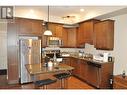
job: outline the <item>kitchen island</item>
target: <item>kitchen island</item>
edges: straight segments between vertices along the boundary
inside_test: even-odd
[[[43,66],[41,62],[40,64],[27,64],[25,65],[27,70],[31,76],[32,75],[42,74],[49,73],[59,72],[66,71],[70,71],[74,69],[74,67],[66,65],[67,64],[63,64],[59,63],[58,65],[50,67]]]

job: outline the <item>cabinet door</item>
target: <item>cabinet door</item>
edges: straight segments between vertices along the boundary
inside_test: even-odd
[[[62,33],[63,35],[62,31],[63,33],[63,25],[59,24],[57,24],[55,30],[55,34],[54,35],[60,38],[62,38]]]
[[[70,58],[63,58],[62,64],[63,63],[70,66],[71,64],[70,62]]]
[[[71,28],[73,29],[68,29],[67,33],[68,31],[68,47],[76,47],[76,35],[77,29],[75,28]]]
[[[107,21],[103,21],[95,24],[94,28],[95,36],[96,36],[95,39],[96,40],[95,44],[95,48],[99,49],[112,50],[113,50],[114,44],[114,21],[110,20],[105,20]]]
[[[77,46],[81,46],[84,42],[84,24],[82,23],[80,24],[79,25],[77,36]]]
[[[83,60],[80,60],[78,61],[80,65],[80,72],[79,77],[84,80],[86,80],[87,74],[87,62]]]
[[[76,39],[77,35],[76,37],[77,33],[77,28],[64,28],[64,30],[62,34],[63,34],[62,37],[63,43],[63,47],[76,47]]]
[[[20,26],[19,29],[19,33],[17,34],[22,35],[35,36],[41,36],[43,32],[42,28],[43,30],[42,26],[43,27],[42,25],[42,21],[38,20],[28,19],[23,18],[19,18],[18,21]]]
[[[86,43],[93,44],[93,28],[94,22],[92,21],[87,21],[89,22],[85,22],[84,25],[84,42]]]
[[[78,34],[77,39],[77,45],[81,47],[81,46],[85,45],[85,43],[93,44],[94,38],[94,25],[97,21],[98,22],[100,21],[98,20],[93,19],[93,20],[86,21],[79,24]]]
[[[42,36],[43,34],[42,35],[43,31],[42,21],[36,20],[32,20],[32,31],[31,31],[33,35]]]
[[[72,73],[73,75],[78,76],[79,76],[80,71],[80,67],[78,63],[78,59],[76,58],[71,58],[71,66],[75,68],[74,69]]]
[[[29,19],[21,19],[23,18],[19,19],[18,18],[20,26],[19,29],[19,35],[29,35],[32,31],[32,21]]]
[[[53,36],[60,37],[61,39],[63,30],[62,24],[52,23],[48,23],[48,27],[50,31],[51,30],[53,34]]]
[[[18,36],[17,31],[18,31],[18,27],[19,23],[18,25],[16,20],[15,18],[15,23],[8,23],[7,28],[7,42],[8,40],[7,46],[7,50],[8,56],[7,54],[8,69],[8,83],[10,84],[14,84],[19,82],[19,69],[18,68],[19,64],[17,63],[19,63],[18,58],[18,50],[19,52],[18,47],[19,47],[18,44],[18,38],[17,40]]]
[[[62,47],[67,47],[68,45],[68,33],[66,28],[63,28],[62,39],[63,42]]]

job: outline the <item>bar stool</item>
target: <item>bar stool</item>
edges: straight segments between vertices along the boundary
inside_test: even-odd
[[[55,77],[59,80],[60,80],[60,85],[61,89],[65,88],[65,83],[66,85],[67,86],[68,85],[67,81],[68,82],[67,80],[69,76],[70,78],[71,74],[69,73],[60,73],[58,74],[52,75]],[[65,82],[65,81],[66,81],[67,82]]]
[[[47,89],[47,85],[54,83],[57,81],[56,79],[54,80],[47,78],[49,79],[39,80],[34,83],[36,89],[37,88],[43,87],[43,89]]]

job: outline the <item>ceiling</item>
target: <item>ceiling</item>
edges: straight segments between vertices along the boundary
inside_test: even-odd
[[[113,12],[117,12],[117,16],[119,12],[119,10],[127,9],[126,8],[127,6],[50,6],[49,9],[49,21],[51,22],[66,23],[70,24],[79,22],[93,18],[96,18],[101,19],[101,18],[105,19],[105,17],[109,17],[107,15],[112,13]],[[48,11],[48,7],[46,6],[16,6],[15,9],[15,17],[22,17],[26,18],[39,19],[47,21],[48,12],[46,11]],[[62,19],[64,18],[68,17],[67,16],[72,16],[72,18]],[[85,10],[81,12],[80,9],[84,9]]]

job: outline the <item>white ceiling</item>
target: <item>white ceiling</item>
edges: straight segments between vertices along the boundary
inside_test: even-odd
[[[98,17],[103,16],[112,12],[114,12],[121,9],[126,8],[126,6],[50,6],[50,11],[49,15],[50,15],[49,21],[54,22],[65,23],[63,19],[63,17],[68,16],[75,16],[75,18],[70,22],[68,23],[75,23],[85,20]],[[15,16],[18,17],[31,18],[35,19],[39,19],[47,21],[47,16],[48,12],[46,11],[48,11],[47,6],[16,6],[15,9]],[[84,12],[81,12],[80,9],[83,8],[84,10]]]

